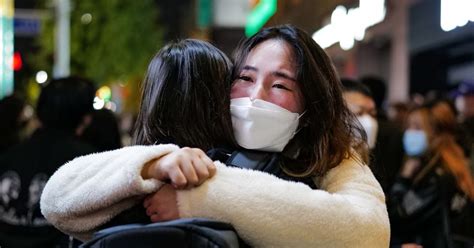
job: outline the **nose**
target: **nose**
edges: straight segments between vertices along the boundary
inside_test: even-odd
[[[250,95],[250,99],[253,100],[258,99],[267,101],[267,95],[265,90],[263,86],[261,85],[257,85],[251,89]]]

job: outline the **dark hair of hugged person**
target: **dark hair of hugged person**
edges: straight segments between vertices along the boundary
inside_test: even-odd
[[[229,109],[230,101],[229,97],[231,84],[230,77],[232,64],[225,54],[207,42],[190,39],[170,43],[159,51],[149,64],[148,70],[142,86],[142,100],[138,117],[136,123],[133,144],[144,145],[166,143],[173,143],[183,146],[199,148],[205,151],[214,147],[231,146],[235,145]]]

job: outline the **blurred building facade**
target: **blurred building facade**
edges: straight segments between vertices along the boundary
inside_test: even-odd
[[[450,13],[461,13],[455,10],[469,9],[469,6],[460,6],[462,1],[434,0],[319,0],[312,1],[296,0],[186,0],[179,1],[168,0],[155,0],[160,16],[159,21],[164,27],[164,41],[190,37],[209,40],[229,55],[241,39],[245,37],[245,26],[249,14],[263,4],[276,3],[277,11],[265,22],[265,26],[290,23],[302,28],[312,34],[331,24],[335,10],[343,6],[347,17],[353,10],[373,7],[373,3],[382,3],[385,7],[383,19],[372,25],[367,26],[363,36],[354,41],[350,48],[337,42],[326,48],[341,76],[356,78],[367,75],[377,76],[386,82],[388,91],[388,101],[402,101],[407,99],[411,93],[417,92],[424,93],[430,90],[448,90],[462,80],[474,78],[474,26],[472,14],[466,14],[465,24]],[[36,49],[32,38],[38,34],[38,21],[44,13],[35,10],[35,1],[29,0],[15,1],[15,50],[23,54]],[[29,71],[28,60],[24,60],[22,70],[15,72],[15,81],[19,83],[36,72]],[[456,19],[460,27],[445,31],[441,27],[442,12],[448,20]],[[343,35],[354,32],[352,23],[345,23],[341,28]],[[456,11],[442,11],[442,3]]]

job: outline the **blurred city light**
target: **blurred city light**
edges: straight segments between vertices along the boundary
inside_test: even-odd
[[[251,36],[259,31],[272,16],[276,13],[277,9],[277,0],[260,0],[258,4],[255,7],[250,13],[247,18],[245,29],[245,33],[247,37]]]
[[[14,2],[13,0],[0,0],[0,98],[1,98],[12,93],[14,88],[13,83],[14,78],[13,75],[13,61],[14,43],[13,24]]]
[[[19,52],[14,52],[12,67],[14,71],[18,71],[22,69],[23,63],[22,58]]]
[[[38,71],[36,74],[36,80],[38,84],[42,84],[46,82],[48,78],[48,74],[44,71]]]
[[[110,101],[111,97],[112,97],[112,93],[110,87],[106,86],[103,86],[97,90],[97,94],[96,95],[101,99],[106,101]]]
[[[443,31],[447,32],[459,27],[466,25],[469,21],[474,22],[474,0],[441,0],[441,8],[440,25]]]
[[[82,15],[81,18],[81,23],[85,25],[90,24],[92,21],[92,15],[90,13],[86,13]]]
[[[98,110],[102,109],[105,105],[105,101],[102,99],[96,96],[94,99],[94,101],[93,105],[94,109]]]
[[[70,20],[71,4],[71,0],[54,0],[55,6],[55,49],[54,56],[55,54],[53,69],[53,77],[65,77],[69,76],[70,72]]]
[[[111,110],[112,112],[116,112],[117,108],[117,106],[114,102],[110,101],[105,104],[105,108]]]
[[[385,1],[383,0],[360,0],[359,7],[347,10],[344,6],[337,6],[331,16],[331,23],[325,26],[313,34],[313,38],[318,44],[324,48],[326,48],[338,42],[343,50],[347,50],[352,48],[356,40],[363,40],[366,29],[384,20],[386,14]]]

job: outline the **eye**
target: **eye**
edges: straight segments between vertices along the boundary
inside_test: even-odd
[[[272,87],[274,88],[281,89],[289,91],[290,91],[292,90],[283,84],[277,83],[275,83]]]
[[[252,78],[248,76],[244,75],[240,75],[242,76],[238,76],[237,79],[237,80],[248,81],[252,81]]]

